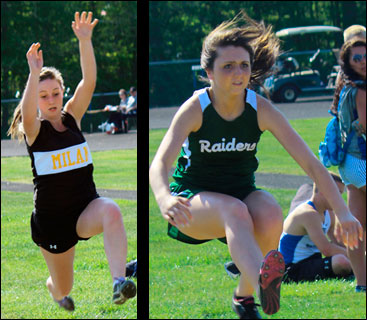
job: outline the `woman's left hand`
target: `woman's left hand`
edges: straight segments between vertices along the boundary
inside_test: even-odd
[[[72,22],[72,28],[75,34],[79,41],[86,40],[90,40],[92,37],[92,33],[94,28],[98,22],[99,21],[98,19],[94,19],[93,23],[92,21],[92,12],[88,12],[88,16],[86,19],[86,15],[87,15],[85,11],[83,11],[80,19],[79,14],[79,12],[75,12],[75,21]]]

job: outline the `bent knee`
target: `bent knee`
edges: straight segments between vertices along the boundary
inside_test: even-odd
[[[283,214],[282,209],[278,203],[276,202],[272,202],[274,203],[267,204],[267,205],[264,210],[266,213],[266,217],[267,215],[268,219],[275,223],[283,223]]]
[[[351,271],[351,265],[349,259],[345,256],[341,254],[338,254],[332,257],[332,267],[335,274],[341,274],[339,275],[349,274]]]
[[[275,202],[267,203],[260,207],[260,206],[253,210],[252,214],[256,230],[264,236],[266,235],[270,235],[275,233],[280,235],[283,229],[283,213],[281,207]]]
[[[111,200],[107,203],[106,204],[104,210],[104,222],[109,224],[113,224],[122,222],[122,216],[120,208],[115,202]]]
[[[227,221],[227,219],[236,223],[244,223],[249,225],[249,226],[253,227],[253,224],[251,216],[246,205],[246,204],[241,201],[236,199],[238,201],[234,201],[226,206],[226,210],[224,210],[224,217]]]

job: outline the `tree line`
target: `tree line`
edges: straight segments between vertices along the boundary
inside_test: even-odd
[[[150,106],[158,106],[179,105],[191,95],[193,90],[193,75],[191,69],[192,65],[199,64],[202,43],[206,35],[223,21],[233,19],[242,9],[253,19],[259,21],[263,20],[266,25],[272,25],[274,32],[291,27],[318,25],[329,25],[339,27],[343,30],[352,24],[360,24],[365,26],[366,20],[366,1],[228,1],[151,1],[149,11],[149,62],[170,61],[170,64],[150,64],[149,73]],[[178,62],[189,61],[195,58],[197,62],[183,64]],[[300,50],[306,50],[310,43],[304,43]]]

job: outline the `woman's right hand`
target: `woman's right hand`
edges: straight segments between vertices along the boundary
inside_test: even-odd
[[[190,199],[169,195],[162,201],[160,201],[159,205],[163,218],[168,221],[172,225],[177,227],[184,226],[188,225],[192,219],[192,215],[189,208],[191,206]]]
[[[358,240],[363,241],[363,235],[364,233],[363,228],[358,220],[348,211],[347,214],[340,217],[336,216],[335,223],[334,231],[334,235],[338,242],[344,244],[344,246],[352,250],[358,247]]]
[[[37,51],[40,47],[40,43],[33,43],[29,49],[26,55],[31,74],[37,74],[39,75],[43,66],[43,54],[41,49],[39,52]]]

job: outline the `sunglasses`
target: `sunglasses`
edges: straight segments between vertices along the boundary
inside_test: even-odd
[[[364,57],[365,60],[366,58],[366,54],[362,55],[361,54],[357,54],[353,56],[352,59],[353,61],[357,63],[362,61]]]

